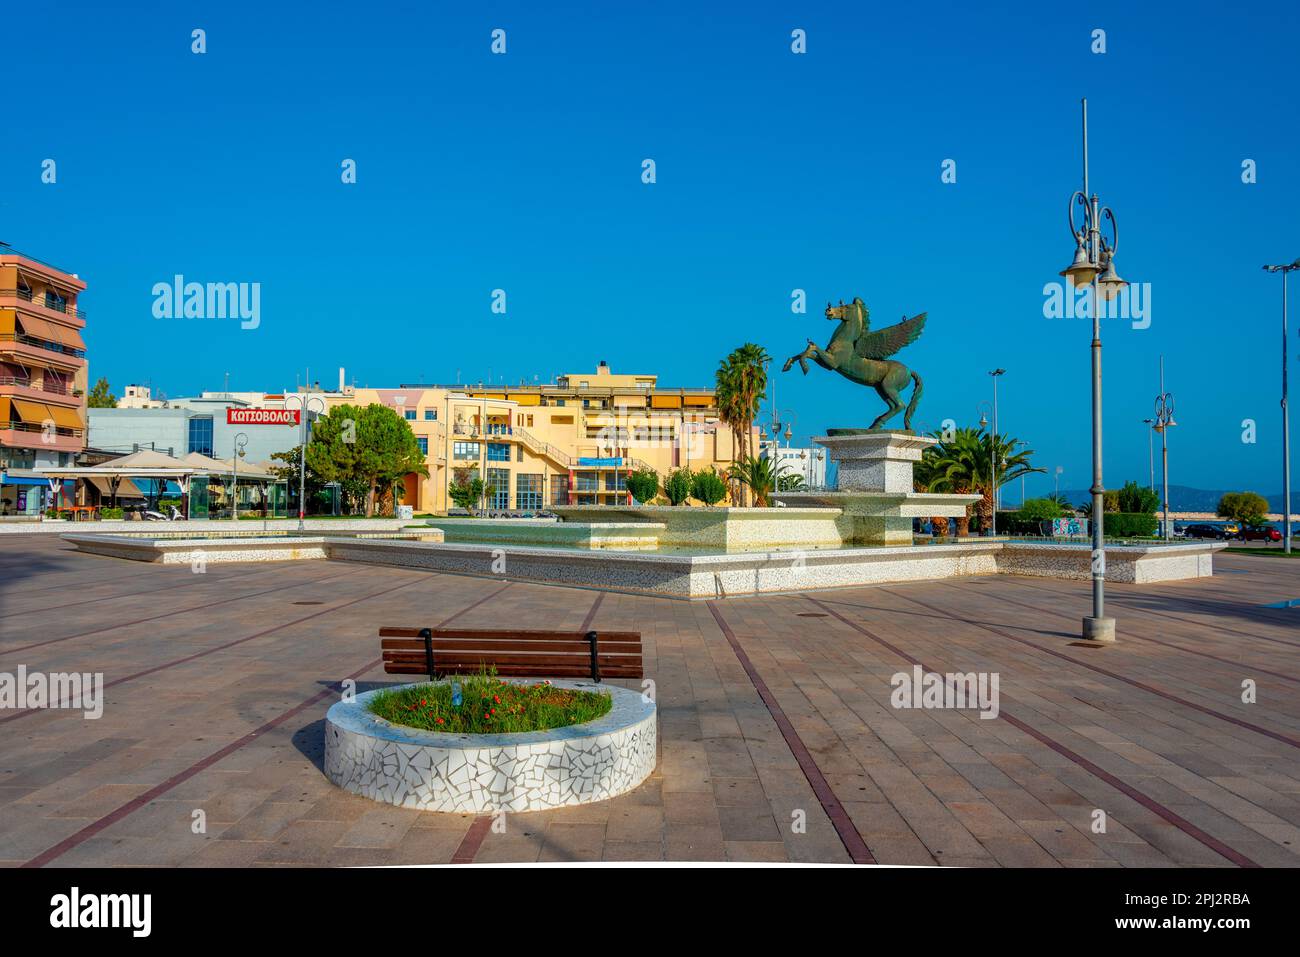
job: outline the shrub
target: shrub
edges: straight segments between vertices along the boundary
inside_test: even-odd
[[[712,506],[726,497],[727,493],[727,485],[724,479],[711,469],[699,471],[694,475],[691,488],[691,496],[708,506]]]
[[[1154,536],[1157,526],[1157,517],[1152,513],[1107,512],[1104,516],[1103,534],[1114,537],[1149,537]]]
[[[1155,491],[1130,479],[1117,493],[1118,501],[1118,511],[1122,513],[1155,513],[1159,506],[1159,497]]]
[[[123,519],[123,507],[105,507],[100,509],[100,515],[102,519]]]
[[[649,469],[643,469],[635,472],[626,479],[626,488],[638,502],[645,503],[651,502],[658,495],[659,481],[657,473]]]
[[[1219,517],[1252,525],[1262,524],[1269,509],[1266,499],[1255,492],[1228,492],[1220,499],[1216,512]]]
[[[1011,534],[1042,535],[1046,533],[1044,523],[1049,523],[1054,519],[1063,517],[1063,510],[1060,504],[1051,498],[1027,499],[1018,511],[998,513],[998,531]]]
[[[693,481],[693,474],[689,468],[683,467],[671,472],[663,483],[663,493],[671,505],[675,506],[683,504],[690,497]]]
[[[486,488],[485,484],[481,478],[475,476],[455,483],[449,487],[448,494],[453,503],[460,507],[465,508],[471,515],[475,514]]]

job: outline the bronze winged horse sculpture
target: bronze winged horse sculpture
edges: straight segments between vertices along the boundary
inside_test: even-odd
[[[840,324],[825,348],[820,348],[811,340],[804,351],[786,360],[782,372],[788,371],[797,360],[805,375],[808,371],[808,359],[829,370],[835,371],[854,382],[873,388],[889,408],[869,426],[869,431],[876,430],[905,407],[899,394],[907,385],[910,378],[915,384],[910,402],[906,405],[904,428],[910,431],[912,418],[924,386],[919,375],[900,362],[887,358],[919,338],[926,320],[926,312],[875,332],[869,331],[869,311],[861,298],[855,297],[851,303],[825,307],[826,318],[839,320]]]

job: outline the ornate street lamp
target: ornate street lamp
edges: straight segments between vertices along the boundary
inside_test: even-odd
[[[298,525],[298,531],[302,533],[305,529],[305,450],[308,440],[308,421],[313,411],[324,413],[326,409],[324,400],[320,396],[295,394],[285,398],[285,409],[296,409],[300,411],[300,491]],[[319,403],[319,409],[312,409],[312,402]],[[290,405],[290,399],[298,399],[297,405]]]
[[[1162,436],[1163,502],[1163,510],[1164,538],[1167,543],[1171,540],[1171,531],[1169,507],[1168,452],[1167,443],[1168,429],[1177,426],[1174,416],[1174,398],[1172,393],[1164,391],[1163,356],[1160,357],[1160,392],[1155,401],[1155,421],[1154,430]]]
[[[1300,268],[1300,258],[1290,264],[1280,265],[1264,265],[1264,269],[1270,273],[1282,273],[1282,396],[1281,400],[1283,441],[1283,547],[1286,554],[1291,554],[1290,459],[1289,436],[1288,379],[1288,355],[1287,274]]]
[[[1105,617],[1104,600],[1105,561],[1104,536],[1104,493],[1102,455],[1102,388],[1100,320],[1100,301],[1113,299],[1127,283],[1118,276],[1114,262],[1118,244],[1117,222],[1113,212],[1100,204],[1097,194],[1089,192],[1087,101],[1082,101],[1083,163],[1083,189],[1075,191],[1070,198],[1068,212],[1070,231],[1076,243],[1074,259],[1061,275],[1069,279],[1076,288],[1091,286],[1090,309],[1093,327],[1091,347],[1092,425],[1092,555],[1091,568],[1092,590],[1092,615],[1083,619],[1082,636],[1086,641],[1115,641],[1115,620]],[[1074,211],[1076,204],[1083,208],[1083,222],[1076,229]],[[1110,222],[1111,237],[1108,241],[1102,233],[1102,220]]]

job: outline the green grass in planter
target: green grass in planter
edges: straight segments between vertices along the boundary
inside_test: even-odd
[[[395,724],[425,730],[454,733],[507,733],[546,730],[592,721],[607,714],[612,708],[612,696],[607,692],[594,692],[556,687],[546,680],[524,684],[503,681],[490,672],[379,692],[366,704],[370,712]],[[452,705],[452,680],[459,681],[462,691],[462,703],[459,707]]]

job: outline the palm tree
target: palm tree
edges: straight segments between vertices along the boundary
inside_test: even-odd
[[[765,508],[770,506],[770,496],[777,486],[784,473],[784,466],[775,464],[768,457],[747,457],[733,465],[728,476],[754,494],[756,507]]]
[[[995,443],[992,434],[981,429],[963,428],[956,430],[950,439],[928,449],[925,455],[934,457],[934,475],[929,485],[929,490],[963,494],[977,493],[982,498],[975,506],[984,528],[990,528],[994,506],[995,477],[998,488],[1027,474],[1046,470],[1032,466],[1030,459],[1033,453],[1022,441],[1010,436],[998,435]],[[969,516],[957,518],[957,535],[969,534]]]
[[[772,360],[763,347],[753,343],[745,343],[720,362],[716,375],[715,392],[720,419],[729,426],[737,440],[737,463],[742,463],[752,457],[749,442],[754,420],[758,414],[761,402],[766,393],[767,379],[767,364]]]
[[[933,486],[938,476],[937,464],[938,460],[931,449],[927,449],[921,460],[914,465],[913,472],[914,491],[923,493],[937,490]],[[935,538],[947,536],[949,522],[947,517],[939,516],[932,516],[930,520]]]

